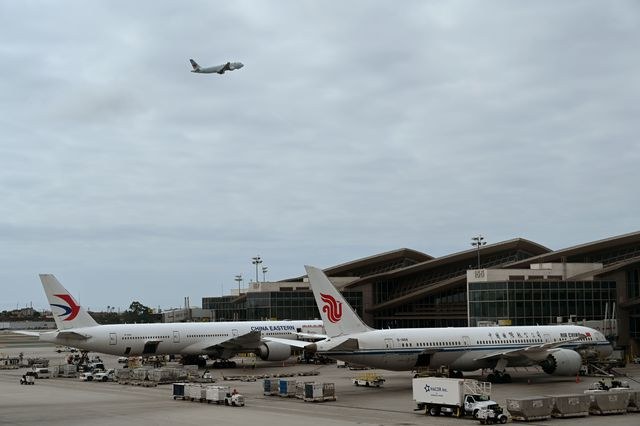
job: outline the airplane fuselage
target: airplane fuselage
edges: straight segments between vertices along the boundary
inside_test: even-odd
[[[40,334],[40,340],[74,347],[85,350],[121,356],[156,355],[169,355],[173,354],[190,355],[209,354],[217,357],[226,358],[239,352],[255,350],[260,343],[257,339],[243,340],[243,337],[252,332],[260,332],[259,336],[268,336],[296,340],[298,332],[322,333],[322,321],[249,321],[243,322],[170,323],[102,325],[64,330],[61,334],[57,331]]]
[[[557,346],[558,349],[581,350],[595,351],[599,357],[606,357],[611,353],[612,347],[602,334],[590,328],[574,325],[560,326],[550,326],[474,327],[418,329],[385,329],[353,334],[343,337],[335,337],[316,343],[317,352],[323,355],[355,364],[391,370],[406,371],[421,367],[437,368],[444,365],[452,369],[462,371],[472,371],[482,368],[494,368],[497,361],[491,358],[479,359],[498,352],[523,350],[527,348],[575,339],[579,339]],[[507,363],[510,367],[532,365],[542,361],[548,356],[548,351],[541,351],[537,360],[535,350],[527,353],[527,357],[514,357]]]

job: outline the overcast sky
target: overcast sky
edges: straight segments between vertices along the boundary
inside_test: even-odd
[[[251,257],[261,255],[270,281],[304,274],[303,264],[327,267],[405,246],[437,257],[470,248],[470,237],[481,232],[490,244],[522,236],[553,250],[640,230],[640,54],[640,3],[633,1],[232,1],[0,1],[0,287],[0,310],[25,306],[48,307],[37,274],[52,273],[89,309],[127,308],[133,300],[161,308],[180,306],[187,295],[199,307],[202,296],[217,296],[236,287],[235,274],[256,280]],[[190,73],[189,57],[205,66],[240,60],[246,67],[223,75]]]

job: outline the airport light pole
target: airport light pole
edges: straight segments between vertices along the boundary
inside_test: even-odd
[[[486,243],[483,236],[479,234],[478,236],[472,237],[472,240],[471,245],[477,248],[477,269],[480,269],[480,247],[486,245]]]
[[[252,264],[256,265],[255,266],[256,272],[256,283],[259,282],[258,272],[258,268],[261,263],[263,262],[260,256],[259,255],[257,256],[252,258]]]
[[[238,284],[238,296],[240,296],[241,283],[243,280],[243,278],[241,274],[235,276],[235,280]]]
[[[263,282],[266,282],[266,273],[268,272],[268,268],[267,266],[263,266],[262,268],[263,278]]]

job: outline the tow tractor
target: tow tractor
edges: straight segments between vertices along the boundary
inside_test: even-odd
[[[27,371],[20,379],[20,384],[23,385],[31,385],[35,384],[35,373],[31,371]]]
[[[355,377],[352,382],[357,386],[364,386],[368,387],[371,386],[380,387],[384,383],[385,379],[380,375],[373,373],[366,373]]]
[[[497,404],[492,404],[484,408],[478,410],[476,417],[482,425],[487,424],[499,423],[504,424],[508,421],[508,417],[503,413],[503,409]]]

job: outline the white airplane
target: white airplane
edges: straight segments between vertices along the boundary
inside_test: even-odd
[[[462,377],[462,372],[488,368],[493,369],[493,373],[488,376],[490,382],[509,382],[511,378],[505,371],[506,366],[513,367],[539,365],[548,374],[566,376],[576,376],[582,364],[582,355],[606,357],[612,353],[612,346],[602,333],[590,328],[574,325],[486,327],[416,328],[375,330],[363,323],[343,297],[321,270],[310,266],[305,266],[313,293],[323,321],[328,338],[305,346],[305,350],[314,351],[324,356],[356,364],[378,368],[401,371],[425,367],[438,368],[445,365],[458,377]]]
[[[198,73],[214,73],[223,74],[227,71],[230,71],[242,68],[244,65],[240,62],[228,62],[222,65],[215,66],[202,68],[192,59],[189,60],[192,66],[191,72]]]
[[[141,356],[179,354],[193,361],[200,355],[207,355],[211,358],[226,361],[240,352],[255,352],[262,360],[281,361],[290,357],[292,346],[287,343],[301,339],[320,339],[324,338],[321,320],[301,321],[249,321],[227,322],[127,324],[99,325],[59,282],[53,275],[41,274],[40,278],[55,319],[57,330],[41,333],[24,331],[19,333],[39,336],[39,340],[96,352],[124,356]],[[276,337],[278,342],[267,341],[267,337]]]

